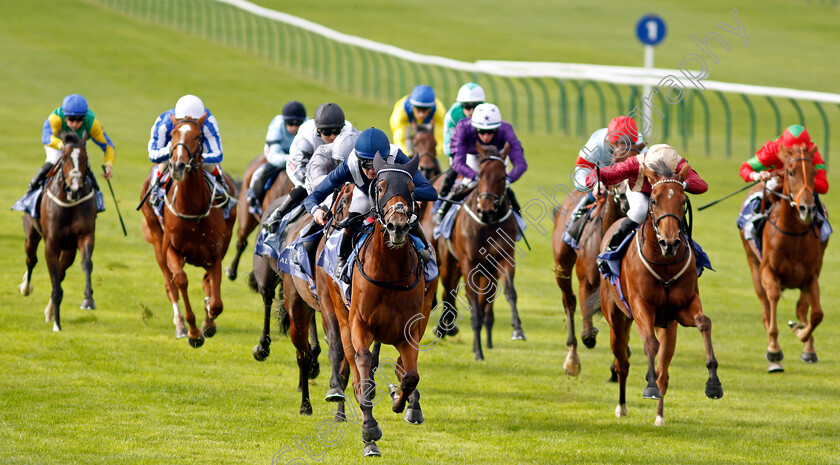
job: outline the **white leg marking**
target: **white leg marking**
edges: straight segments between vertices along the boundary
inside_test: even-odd
[[[178,302],[173,302],[173,322],[176,328],[175,333],[175,339],[186,337],[187,335],[187,331],[184,318],[181,314]]]
[[[55,308],[52,300],[50,300],[44,311],[45,317],[45,322],[49,322],[53,320],[55,312]]]
[[[664,426],[665,422],[665,420],[663,416],[657,415],[654,424],[654,426]]]
[[[19,290],[22,296],[26,296],[31,295],[33,288],[30,282],[27,278],[28,276],[28,272],[25,272],[22,279],[23,279],[22,283],[19,286]]]
[[[619,404],[616,408],[615,413],[617,418],[620,418],[628,415],[628,410],[626,406],[626,404]]]

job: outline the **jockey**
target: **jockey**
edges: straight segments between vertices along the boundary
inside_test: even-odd
[[[575,164],[574,175],[574,184],[577,191],[587,192],[587,195],[578,202],[566,226],[566,230],[575,241],[579,240],[584,224],[584,208],[596,201],[591,188],[586,185],[586,178],[589,173],[595,171],[596,166],[603,168],[612,165],[618,160],[614,159],[615,151],[621,149],[628,142],[634,145],[644,144],[642,133],[638,129],[635,120],[626,116],[619,116],[612,119],[606,128],[602,128],[595,131],[581,150]],[[644,147],[641,153],[646,152],[648,147]],[[598,191],[603,190],[600,185]]]
[[[485,93],[482,87],[473,82],[469,82],[460,88],[457,96],[457,100],[445,115],[444,124],[443,151],[451,160],[452,154],[451,146],[454,133],[458,122],[463,119],[471,117],[476,107],[480,104],[485,102]],[[439,195],[444,196],[448,195],[457,177],[458,173],[451,167],[444,173],[443,182]]]
[[[308,194],[306,187],[306,180],[307,166],[316,150],[322,145],[333,143],[340,134],[348,134],[356,131],[352,124],[346,120],[343,110],[336,103],[324,103],[317,108],[313,120],[308,120],[301,125],[291,145],[286,167],[287,175],[295,186],[282,203],[278,206],[267,220],[265,224],[270,224],[282,218],[304,200]]]
[[[629,189],[627,196],[629,207],[627,216],[616,230],[610,241],[607,251],[614,250],[618,247],[627,235],[645,221],[648,214],[649,199],[652,188],[644,173],[645,166],[661,160],[675,172],[679,172],[687,162],[672,146],[665,144],[658,144],[650,147],[648,151],[626,159],[614,165],[609,169],[601,170],[600,181],[595,170],[590,170],[585,179],[585,185],[591,189],[599,182],[606,186],[615,185],[627,180]],[[701,194],[707,191],[709,185],[692,169],[690,169],[685,181],[685,191],[694,194]]]
[[[265,194],[265,187],[269,180],[286,167],[286,163],[292,142],[303,122],[307,121],[306,111],[304,105],[297,101],[290,101],[284,105],[282,113],[274,117],[269,126],[266,136],[266,142],[263,153],[268,163],[259,166],[252,175],[248,193],[249,204],[256,206],[261,204]]]
[[[327,221],[327,212],[319,205],[335,190],[349,182],[355,184],[348,216],[338,225],[344,228],[344,236],[341,242],[338,261],[336,266],[337,276],[342,276],[353,246],[351,238],[353,226],[366,217],[371,208],[368,192],[371,181],[377,178],[377,174],[373,167],[373,160],[376,155],[382,157],[390,164],[404,164],[409,162],[409,158],[395,145],[390,144],[384,132],[375,128],[370,128],[361,132],[356,141],[354,150],[304,201],[305,209],[312,214],[315,222],[324,226]],[[433,201],[437,199],[437,192],[418,170],[413,174],[414,192],[414,201]],[[426,247],[420,253],[421,258],[428,262],[431,258],[429,245],[416,218],[411,225],[410,234],[421,240]]]
[[[527,164],[521,144],[517,138],[512,126],[508,123],[502,120],[500,112],[496,105],[488,103],[477,105],[470,119],[465,118],[458,122],[451,146],[452,150],[452,168],[466,180],[470,180],[465,184],[471,188],[477,175],[478,165],[478,157],[470,152],[475,151],[477,142],[486,145],[492,145],[502,150],[507,143],[511,144],[508,158],[513,164],[513,168],[508,174],[508,184],[515,182],[522,176],[527,169]],[[468,189],[458,189],[448,194],[446,198],[447,202],[442,202],[435,216],[435,220],[439,223],[445,215],[451,204],[464,198],[468,194]],[[512,191],[508,186],[507,193],[512,206],[515,212],[519,213],[519,205]]]
[[[411,94],[400,99],[395,105],[390,120],[390,125],[394,142],[406,154],[412,154],[411,140],[414,135],[413,127],[419,124],[434,126],[434,135],[437,145],[436,156],[442,156],[444,144],[443,136],[444,124],[443,103],[435,97],[434,90],[428,85],[418,85],[413,90]]]
[[[103,150],[105,165],[105,180],[109,179],[113,176],[112,169],[115,158],[115,150],[112,142],[105,132],[101,123],[89,109],[85,98],[78,94],[71,94],[64,98],[61,106],[57,108],[48,116],[43,125],[42,138],[46,153],[46,161],[30,182],[26,193],[28,194],[43,183],[47,174],[62,155],[63,142],[61,138],[62,133],[75,133],[80,140],[90,137]],[[94,176],[90,175],[94,188],[99,189]]]
[[[780,145],[790,149],[796,145],[805,144],[805,150],[811,150],[815,145],[805,128],[800,125],[790,125],[778,139],[767,142],[758,150],[754,156],[742,164],[739,173],[746,182],[757,181],[767,181],[767,188],[776,190],[779,186],[778,178],[771,178],[773,172],[785,164],[778,157]],[[826,175],[825,164],[819,152],[816,151],[813,159],[816,170],[814,189],[816,194],[825,194],[828,190],[828,183]]]
[[[213,175],[218,183],[224,190],[227,195],[231,194],[223,176],[223,172],[220,165],[223,159],[223,155],[219,129],[217,121],[211,112],[206,109],[201,99],[197,96],[187,94],[178,100],[175,107],[164,112],[156,119],[151,129],[148,151],[150,160],[158,165],[154,169],[150,185],[154,204],[156,196],[154,187],[160,179],[162,164],[169,161],[171,153],[171,133],[174,126],[171,116],[178,120],[189,118],[195,120],[207,116],[201,129],[203,138],[202,150],[203,166],[204,170]]]

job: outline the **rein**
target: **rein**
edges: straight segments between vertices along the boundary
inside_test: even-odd
[[[187,220],[197,220],[202,219],[208,216],[213,208],[222,208],[228,205],[232,198],[222,190],[221,192],[225,194],[225,200],[218,204],[213,204],[213,198],[214,200],[218,191],[216,183],[212,183],[213,187],[211,192],[210,199],[211,199],[206,208],[202,213],[195,215],[190,215],[178,212],[174,207],[172,202],[169,198],[169,195],[164,195],[164,200],[167,207],[173,214],[182,219]],[[178,195],[179,184],[176,184],[172,194],[173,199]]]
[[[47,195],[53,202],[61,207],[66,208],[70,208],[78,205],[91,199],[94,195],[94,190],[92,189],[88,194],[81,198],[75,201],[69,202],[63,201],[55,196],[49,189],[45,189]]]
[[[686,247],[687,249],[683,257],[676,261],[663,263],[651,261],[644,256],[641,245],[641,238],[644,234],[644,229],[647,223],[643,223],[639,232],[636,236],[636,249],[642,262],[645,267],[651,274],[655,278],[662,284],[666,291],[666,296],[670,287],[685,273],[692,262],[690,259],[692,257],[693,241],[691,234],[692,225],[693,221],[686,220],[685,215],[682,219],[678,215],[671,213],[664,213],[658,217],[654,218],[651,204],[649,204],[648,211],[648,216],[651,220],[657,239],[661,239],[658,229],[658,224],[663,218],[672,217],[677,219],[681,226],[681,228],[687,235]],[[682,262],[685,261],[685,264],[679,272],[667,281],[658,274],[650,265],[665,266],[675,265]],[[662,179],[652,185],[652,189],[661,184],[668,183],[676,183],[685,188],[685,183],[674,179]],[[686,194],[686,211],[689,218],[693,217],[690,201]]]
[[[415,288],[419,282],[422,274],[422,267],[419,258],[414,264],[415,258],[411,259],[412,264],[408,273],[403,277],[394,280],[384,281],[377,280],[366,274],[364,270],[364,264],[360,258],[365,252],[372,241],[372,234],[365,242],[361,250],[356,255],[356,265],[362,276],[369,282],[379,287],[391,290],[400,291],[409,291]],[[408,280],[412,275],[416,275],[414,281],[409,286],[402,286],[394,284],[400,282]]]
[[[795,197],[791,195],[790,190],[789,176],[785,175],[783,190],[787,194],[770,189],[767,189],[765,184],[765,190],[779,197],[788,201],[791,208],[799,208],[799,199],[806,190],[813,193],[813,189],[808,185],[807,178],[805,178],[805,162],[814,163],[812,159],[802,157],[788,160],[785,164],[786,170],[789,163],[798,161],[802,162],[804,186],[798,192]],[[796,233],[785,231],[778,227],[778,225],[771,220],[768,215],[767,222],[773,226],[777,230],[781,233],[788,236],[803,236],[815,230],[816,223],[812,221],[811,225],[804,231]]]
[[[472,219],[482,225],[492,225],[501,223],[507,220],[513,213],[513,209],[509,206],[506,214],[499,219],[489,222],[482,221],[474,211],[468,205],[472,202],[464,201],[463,206]],[[505,198],[505,193],[501,194],[501,195],[489,192],[478,192],[475,196],[476,203],[483,198],[489,198],[493,200],[493,203],[496,208],[500,208],[503,206]],[[498,161],[505,165],[505,161],[503,158],[495,156],[488,156],[479,161],[479,167],[484,163],[491,160]]]
[[[204,137],[198,122],[190,119],[181,119],[173,127],[171,133],[174,133],[177,128],[184,124],[193,124],[199,132],[197,140],[198,145],[194,154],[184,142],[179,142],[170,148],[170,159],[175,150],[179,146],[183,146],[188,155],[189,163],[186,163],[185,166],[187,171],[194,168],[198,168],[201,164],[199,160],[201,155],[203,154],[203,147]],[[173,169],[174,164],[170,164],[170,170]]]
[[[49,186],[45,186],[44,190],[49,198],[57,205],[63,208],[72,208],[91,199],[95,194],[95,192],[91,185],[91,191],[81,198],[74,201],[67,201],[60,199],[50,191]],[[60,179],[62,186],[62,191],[67,191],[67,183],[64,171],[60,168],[63,163],[63,158],[56,165],[58,172],[57,178]],[[82,178],[82,185],[84,186],[87,182],[87,174],[90,169],[86,167],[85,171],[81,173],[74,168],[71,174]]]

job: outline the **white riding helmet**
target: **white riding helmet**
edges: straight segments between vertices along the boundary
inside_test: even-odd
[[[677,172],[677,166],[683,159],[673,147],[667,144],[657,144],[650,147],[644,158],[644,163],[646,167],[656,162],[661,162],[670,168],[673,172]]]
[[[175,116],[177,119],[188,118],[199,119],[204,115],[206,110],[202,101],[199,97],[192,95],[185,95],[178,100],[175,107]]]
[[[457,96],[457,102],[464,103],[482,103],[486,101],[485,93],[482,87],[476,83],[470,82],[460,87]]]
[[[499,109],[496,105],[488,103],[484,103],[477,106],[474,111],[471,118],[471,125],[477,129],[484,129],[488,130],[497,128],[501,125],[502,119]]]

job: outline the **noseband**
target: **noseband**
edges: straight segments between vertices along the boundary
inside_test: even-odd
[[[652,209],[652,205],[649,201],[648,212],[648,216],[653,219],[653,225],[656,236],[658,240],[663,240],[659,232],[658,227],[659,222],[668,217],[672,217],[676,219],[682,227],[684,224],[684,218],[672,213],[666,213],[654,218]],[[653,184],[651,192],[660,184],[669,183],[675,183],[680,185],[684,190],[685,186],[685,183],[674,179],[662,179]]]
[[[186,119],[180,119],[173,127],[171,133],[173,133],[183,124],[193,124],[199,132],[197,140],[197,147],[195,152],[192,152],[184,142],[179,142],[170,148],[170,159],[178,146],[183,146],[188,155],[189,162],[185,164],[186,168],[188,171],[193,168],[197,168],[200,163],[199,160],[203,152],[203,144],[204,138],[202,130],[197,121]]]
[[[376,180],[370,184],[369,191],[369,196],[376,201],[372,202],[375,205],[374,212],[376,219],[382,226],[386,226],[388,217],[394,213],[400,213],[406,215],[409,224],[413,224],[418,219],[414,208],[413,192],[408,191],[408,200],[410,205],[406,205],[401,202],[396,203],[384,210],[380,202],[380,190],[378,186],[379,177],[381,173],[393,172],[403,174],[409,177],[409,181],[413,179],[413,176],[404,170],[396,168],[383,168],[377,174]],[[405,197],[401,194],[394,194],[384,200],[386,203],[392,198],[397,195]],[[393,188],[390,184],[386,189],[386,193]]]

